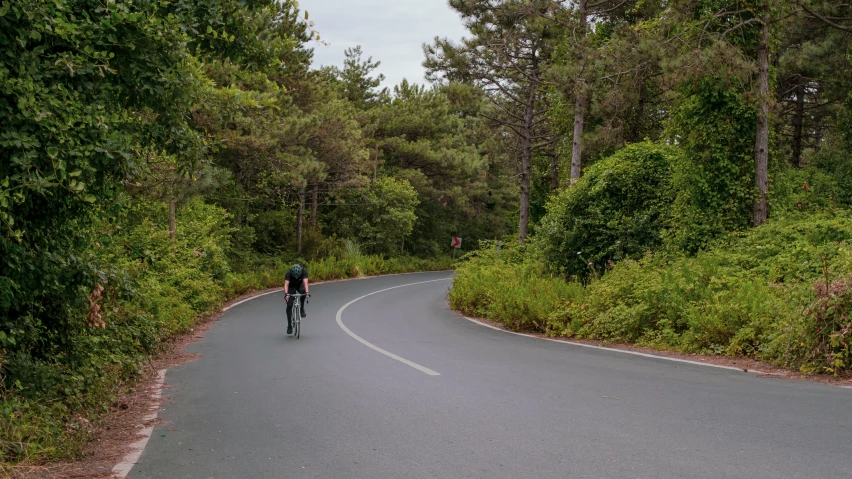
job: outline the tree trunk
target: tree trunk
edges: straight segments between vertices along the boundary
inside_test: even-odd
[[[758,196],[755,201],[754,208],[754,223],[757,227],[767,220],[768,180],[768,154],[769,122],[769,47],[770,34],[768,0],[764,0],[762,8],[762,26],[761,38],[757,53],[757,58],[759,70],[759,108],[757,120],[755,155],[755,182]]]
[[[176,240],[176,203],[174,199],[169,199],[169,237],[173,245]]]
[[[533,154],[532,147],[533,127],[535,103],[537,86],[536,82],[531,82],[529,96],[527,103],[525,107],[523,136],[522,143],[522,152],[520,206],[519,243],[524,244],[528,234],[529,215],[530,211],[531,169],[531,162]]]
[[[577,79],[576,90],[576,96],[574,118],[574,123],[570,180],[571,185],[575,184],[582,174],[582,136],[584,129],[584,116],[588,103],[585,80],[582,73]],[[581,0],[578,4],[578,11],[580,19],[580,27],[579,32],[581,44],[579,50],[582,61],[585,61],[585,48],[587,21],[586,0]]]
[[[573,186],[580,177],[582,173],[582,136],[584,128],[584,113],[586,106],[586,102],[584,93],[579,93],[575,105],[574,126],[573,135],[572,154],[570,178],[570,184]]]
[[[297,253],[301,253],[302,251],[303,220],[305,196],[304,191],[299,194],[299,201],[297,217]]]
[[[318,202],[319,184],[315,184],[313,188],[312,194],[311,225],[312,229],[316,231],[318,224]]]
[[[794,129],[793,133],[792,158],[792,165],[796,168],[801,168],[801,162],[803,122],[805,110],[805,84],[799,84],[796,88],[796,106],[795,115],[793,121],[793,125]]]
[[[558,156],[555,152],[551,156],[550,172],[551,174],[551,188],[555,193],[559,188],[559,165]]]
[[[819,149],[822,143],[826,128],[825,123],[825,118],[821,117],[816,121],[813,127],[813,144]],[[818,105],[823,103],[823,86],[818,82],[815,87],[813,103]]]
[[[644,131],[643,124],[645,113],[646,105],[647,89],[644,78],[643,76],[639,88],[639,98],[633,130],[630,134],[631,141],[637,143],[644,140]]]

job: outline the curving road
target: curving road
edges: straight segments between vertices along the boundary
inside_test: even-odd
[[[133,479],[434,478],[850,478],[852,466],[852,391],[818,384],[758,378],[749,374],[584,348],[511,335],[479,326],[447,310],[448,273],[427,273],[315,285],[300,341],[286,336],[281,294],[267,295],[234,307],[192,348],[201,358],[167,372],[169,401],[143,455],[128,477]]]

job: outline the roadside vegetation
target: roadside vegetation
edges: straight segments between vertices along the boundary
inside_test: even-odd
[[[450,0],[471,32],[464,40],[438,39],[423,48],[429,86],[406,81],[384,88],[379,63],[358,47],[348,49],[343,66],[316,68],[312,56],[321,34],[294,0],[8,1],[0,6],[0,468],[77,455],[121,387],[139,377],[142,367],[171,336],[189,331],[232,297],[280,285],[285,271],[294,261],[307,265],[313,280],[453,268],[451,236],[480,247],[462,261],[451,295],[451,304],[462,312],[549,335],[626,342],[673,350],[754,357],[808,372],[841,374],[852,369],[852,252],[852,101],[850,5],[828,0],[506,0]]]
[[[251,291],[282,286],[285,270],[297,261],[308,267],[312,281],[452,268],[451,236],[464,230],[467,241],[511,232],[511,182],[503,177],[505,154],[493,143],[478,113],[484,96],[469,84],[429,88],[404,82],[392,89],[382,88],[377,63],[353,47],[340,68],[312,69],[312,45],[320,45],[319,35],[295,1],[96,2],[71,0],[25,2],[15,0],[0,3],[0,276],[0,470],[23,461],[34,463],[78,455],[122,386],[139,378],[144,364],[174,335],[191,331],[198,320],[216,313],[225,301]]]
[[[850,49],[849,6],[840,2],[754,0],[710,2],[683,0],[672,2],[572,2],[564,9],[551,2],[531,2],[531,9],[507,2],[485,8],[481,2],[451,2],[470,24],[471,38],[461,43],[438,42],[426,53],[435,72],[474,78],[485,88],[504,92],[510,83],[520,105],[497,93],[492,99],[504,109],[541,116],[534,124],[550,129],[510,127],[522,139],[548,139],[555,134],[555,163],[547,142],[531,152],[532,203],[529,228],[522,228],[518,240],[485,241],[460,264],[450,297],[452,306],[463,313],[500,322],[510,329],[533,331],[556,337],[611,341],[691,353],[751,357],[808,373],[847,374],[852,368],[852,203],[850,199],[852,168],[852,82],[824,65],[848,65]],[[535,189],[549,183],[553,186],[544,201],[535,201]],[[512,16],[512,7],[525,12],[514,25],[500,20]],[[524,64],[500,71],[497,59]],[[825,23],[844,14],[845,21]]]
[[[541,332],[553,337],[602,340],[690,353],[745,356],[810,373],[840,374],[852,368],[850,316],[852,297],[852,215],[845,211],[825,213],[817,216],[773,220],[750,232],[732,235],[695,255],[655,251],[617,262],[598,277],[591,263],[586,279],[568,279],[552,270],[537,252],[538,244],[498,250],[493,243],[486,244],[457,268],[450,304],[465,314],[501,322],[513,330]]]

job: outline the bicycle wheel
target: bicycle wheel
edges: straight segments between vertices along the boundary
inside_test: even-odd
[[[294,309],[293,315],[294,327],[294,335],[298,340],[300,337],[300,326],[301,314],[300,307],[296,306]]]
[[[295,319],[291,318],[295,318],[296,313],[297,313],[295,304],[292,305],[290,305],[290,317],[291,319],[288,319],[288,327],[292,326],[292,334],[295,334],[296,323]]]
[[[300,321],[297,320],[296,322],[295,333],[296,339],[299,339],[300,337]]]

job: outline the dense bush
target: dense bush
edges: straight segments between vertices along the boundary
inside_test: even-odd
[[[667,135],[682,152],[673,168],[672,183],[675,199],[671,210],[672,226],[667,232],[667,242],[677,249],[693,253],[727,232],[745,229],[751,225],[754,191],[754,143],[755,111],[749,104],[742,93],[728,87],[727,80],[709,77],[681,86],[682,100],[667,121]]]
[[[583,285],[541,275],[541,263],[529,254],[521,255],[520,266],[508,263],[507,254],[498,259],[493,248],[484,248],[459,267],[450,298],[453,306],[461,311],[501,321],[514,328],[537,330],[555,336],[625,342],[687,352],[750,356],[809,371],[834,372],[852,369],[848,344],[852,325],[849,315],[850,283],[852,276],[852,218],[848,212],[773,220],[747,233],[733,236],[694,257],[650,254],[639,260],[622,261],[602,278]],[[506,280],[508,270],[524,273],[524,281]]]
[[[504,323],[515,330],[527,330],[546,331],[549,316],[565,300],[582,294],[583,288],[580,283],[571,283],[547,274],[542,263],[531,258],[523,247],[514,246],[499,251],[495,242],[483,242],[481,249],[466,256],[466,261],[458,266],[450,297],[451,306],[465,314],[487,318]]]
[[[136,375],[143,359],[154,352],[162,339],[170,334],[190,330],[198,315],[213,312],[224,300],[221,284],[230,270],[225,256],[230,236],[226,212],[195,199],[179,208],[177,218],[177,239],[171,243],[168,233],[168,210],[166,205],[148,201],[119,202],[113,210],[105,211],[79,232],[90,239],[88,251],[77,253],[92,272],[85,283],[86,291],[77,292],[84,302],[69,303],[62,315],[46,316],[54,321],[66,317],[63,328],[59,329],[48,321],[32,322],[29,329],[13,329],[15,336],[0,332],[4,340],[1,369],[4,388],[0,402],[3,458],[30,457],[53,457],[71,452],[86,441],[89,425],[110,401],[115,385]],[[94,314],[86,299],[98,286],[105,287]]]
[[[831,142],[821,151],[815,155],[811,168],[824,173],[832,178],[836,184],[834,190],[830,192],[834,200],[838,205],[846,207],[852,207],[852,137],[845,144],[834,144],[836,140]],[[847,134],[852,136],[852,132]],[[852,120],[849,125],[852,126]]]
[[[277,211],[264,211],[251,216],[250,227],[254,235],[251,246],[257,251],[266,254],[279,254],[284,251],[291,251],[295,249],[296,235],[293,226],[296,220],[294,212],[290,210],[279,210]]]
[[[837,204],[837,199],[842,190],[838,183],[837,178],[820,168],[810,167],[803,169],[793,169],[777,172],[772,178],[771,190],[772,194],[769,200],[770,215],[774,217],[782,217],[791,213],[804,212],[817,212],[833,208]]]
[[[671,199],[669,184],[673,160],[678,154],[676,149],[647,142],[631,145],[588,168],[584,175],[573,187],[563,190],[551,203],[539,229],[537,239],[546,260],[557,272],[572,275],[586,275],[593,270],[600,270],[610,263],[641,255],[661,245]]]
[[[418,194],[407,180],[385,177],[372,182],[367,190],[362,193],[354,191],[343,197],[351,208],[342,208],[334,212],[325,228],[345,238],[358,239],[371,254],[399,254],[402,250],[404,241],[411,233],[416,219],[415,208],[419,203]]]

